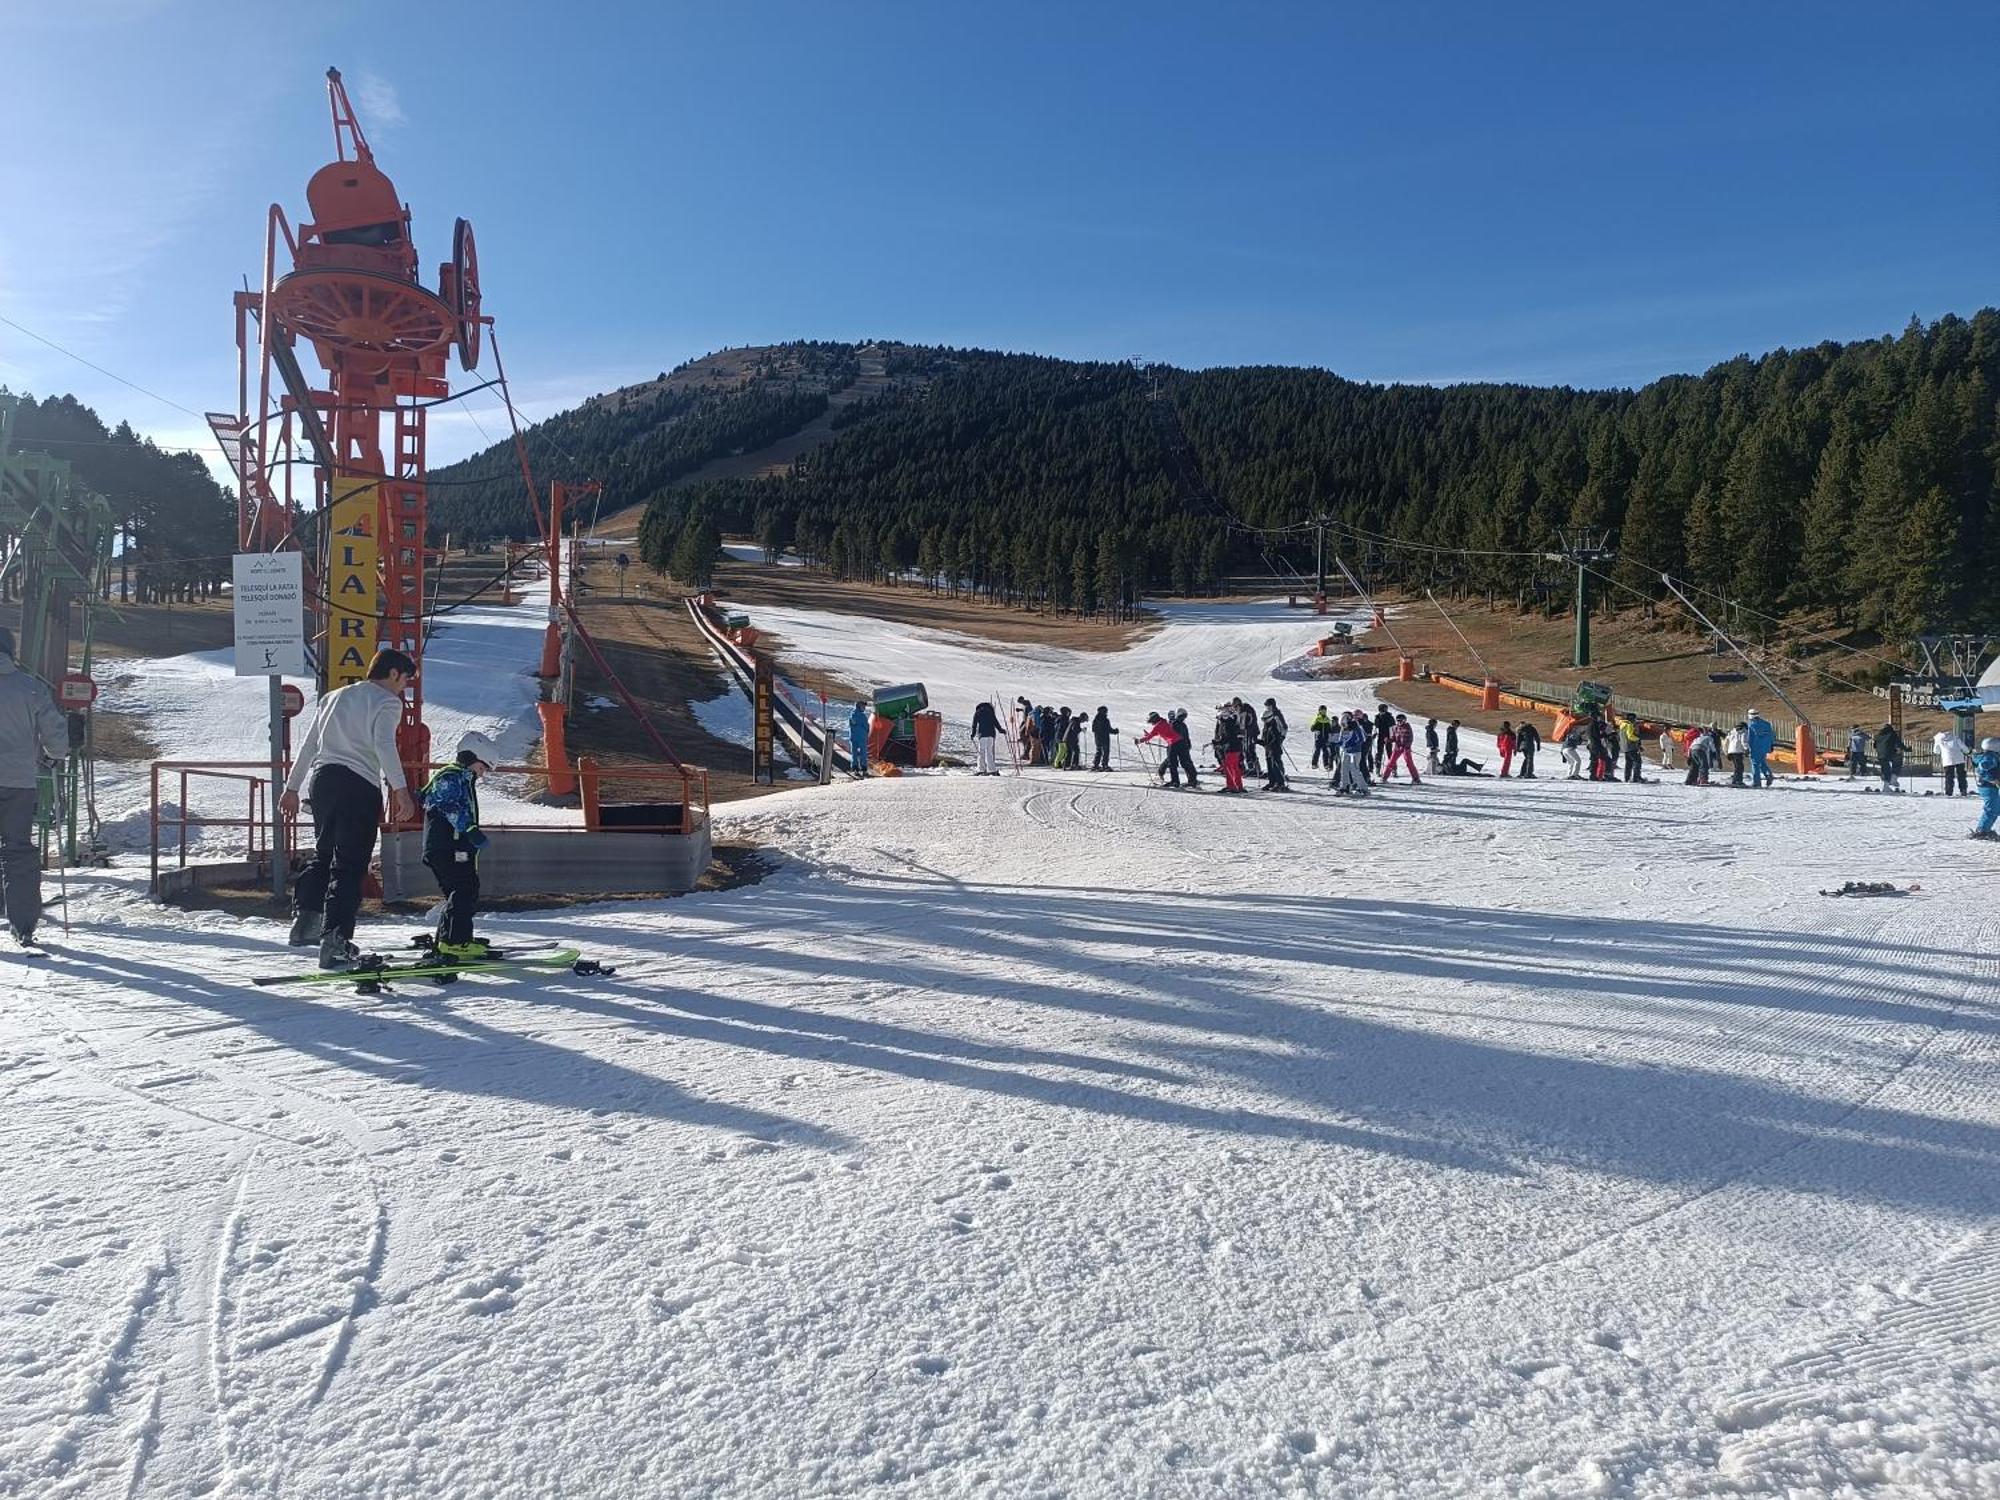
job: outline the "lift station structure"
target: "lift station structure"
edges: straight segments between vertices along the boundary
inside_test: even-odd
[[[468,220],[455,221],[450,260],[440,265],[435,292],[423,285],[407,207],[377,163],[336,68],[326,74],[336,159],[314,172],[305,189],[310,219],[294,228],[276,203],[268,211],[261,286],[234,294],[239,373],[237,411],[208,414],[208,421],[238,479],[240,551],[301,550],[321,691],[362,680],[377,647],[397,648],[421,663],[425,634],[427,407],[448,397],[447,361],[454,352],[463,371],[478,367],[483,328],[476,243]],[[419,777],[429,754],[420,675],[405,701],[397,748],[410,776]],[[310,348],[325,383],[310,380],[297,352],[301,341]],[[295,477],[301,468],[312,472],[310,491]]]

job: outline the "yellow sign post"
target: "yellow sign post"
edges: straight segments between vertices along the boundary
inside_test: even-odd
[[[331,530],[326,581],[328,595],[325,687],[328,691],[365,679],[368,663],[379,640],[381,616],[378,592],[379,547],[375,532],[377,511],[376,488],[379,481],[368,479],[342,479],[334,481],[330,515]]]

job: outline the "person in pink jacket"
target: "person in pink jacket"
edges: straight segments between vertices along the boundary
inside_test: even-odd
[[[1505,779],[1510,773],[1511,763],[1516,749],[1517,741],[1511,722],[1503,721],[1496,738],[1496,745],[1500,760],[1499,776]]]
[[[1405,714],[1397,714],[1389,731],[1389,741],[1390,751],[1381,777],[1385,783],[1392,779],[1399,763],[1407,769],[1412,785],[1422,785],[1412,755],[1413,732]]]

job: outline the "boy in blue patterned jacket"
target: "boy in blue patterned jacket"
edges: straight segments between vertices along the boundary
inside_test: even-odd
[[[460,738],[454,762],[436,771],[422,791],[421,800],[425,813],[424,861],[436,877],[445,898],[436,933],[436,953],[449,960],[485,957],[488,945],[472,933],[479,897],[478,853],[489,841],[479,825],[477,779],[491,768],[497,752],[488,736],[474,732]]]

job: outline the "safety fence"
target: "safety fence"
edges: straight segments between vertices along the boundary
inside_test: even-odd
[[[773,681],[773,731],[800,765],[824,769],[830,756],[831,770],[844,774],[852,772],[851,754],[834,731],[805,710],[780,682]],[[689,597],[686,602],[690,617],[715,650],[747,696],[754,701],[757,661],[750,648],[757,637],[753,627],[730,628],[712,601],[705,597]]]
[[[490,833],[535,830],[584,832],[695,835],[709,824],[709,786],[706,772],[697,768],[604,766],[584,756],[573,771],[581,793],[579,810],[566,812],[559,802],[539,803],[531,799],[546,792],[552,772],[541,766],[497,766],[483,779],[484,811],[480,827]],[[239,865],[244,879],[269,878],[271,872],[272,804],[269,762],[160,762],[151,765],[149,820],[149,876],[152,893],[159,895],[163,870],[185,870],[191,862]],[[284,847],[295,854],[312,841],[310,812],[282,818]]]

